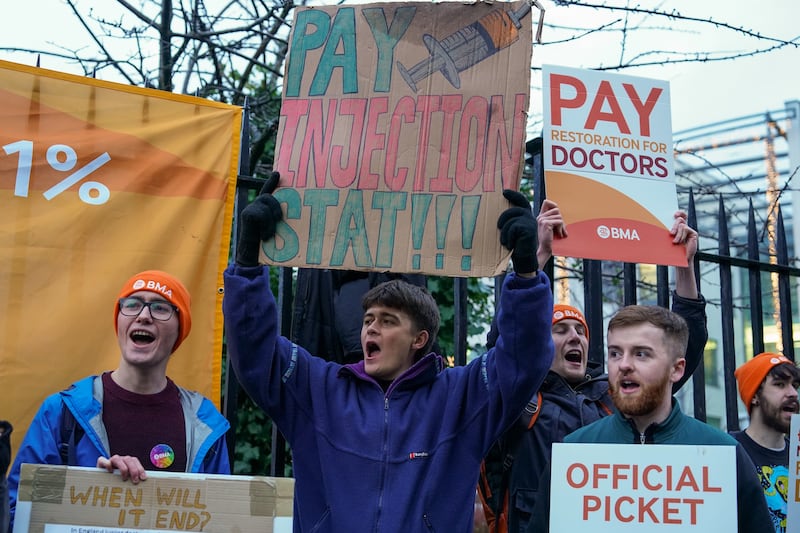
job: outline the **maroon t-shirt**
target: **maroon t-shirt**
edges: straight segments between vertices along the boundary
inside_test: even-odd
[[[163,391],[155,394],[140,394],[127,391],[114,382],[109,371],[102,375],[104,392],[103,403],[103,421],[108,437],[111,454],[136,456],[146,470],[186,471],[186,439],[183,410],[180,403],[178,387],[167,377],[167,385]]]

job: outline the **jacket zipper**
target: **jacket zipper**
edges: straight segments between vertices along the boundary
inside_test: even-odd
[[[380,531],[380,527],[382,516],[384,490],[388,467],[387,463],[388,459],[388,420],[389,400],[388,396],[384,396],[384,427],[383,450],[383,462],[381,476],[381,489],[378,498],[378,510],[375,528],[375,532]]]

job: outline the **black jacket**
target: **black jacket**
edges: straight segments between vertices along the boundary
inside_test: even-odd
[[[509,533],[525,532],[538,495],[540,480],[550,461],[552,443],[562,441],[566,435],[613,412],[614,408],[608,392],[607,374],[587,375],[585,381],[572,387],[556,373],[549,372],[540,390],[542,397],[537,419],[530,430],[514,434],[515,429],[511,429],[495,446],[486,457],[482,477],[486,476],[485,472],[492,472],[496,480],[504,468],[499,464],[505,461],[511,464],[505,473],[507,480],[508,509],[504,510]],[[682,297],[673,292],[672,310],[686,320],[690,332],[686,355],[686,371],[683,378],[672,388],[676,392],[689,378],[703,358],[703,353],[708,335],[705,310],[706,302],[702,296],[696,300]],[[497,516],[497,510],[493,509],[486,513]]]
[[[589,424],[613,412],[613,405],[608,392],[607,376],[592,378],[574,387],[570,387],[562,377],[550,371],[541,388],[542,400],[538,417],[532,429],[525,433],[516,452],[509,479],[509,506],[512,510],[508,517],[508,532],[524,531],[532,513],[539,487],[539,477],[550,459],[552,442],[559,442],[576,428]]]
[[[0,533],[8,533],[9,529],[9,501],[7,479],[6,475],[10,462],[11,451],[10,436],[13,429],[11,424],[6,421],[0,420]]]

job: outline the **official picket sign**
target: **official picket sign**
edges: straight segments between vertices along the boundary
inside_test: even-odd
[[[734,511],[737,503],[735,447],[729,446],[577,444],[555,443],[553,447],[550,522],[550,531],[590,531],[594,533],[654,532],[675,531],[731,532],[737,530],[737,517]]]

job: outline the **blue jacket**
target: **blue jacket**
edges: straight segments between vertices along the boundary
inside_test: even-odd
[[[551,335],[552,303],[549,280],[543,273],[530,280],[511,274],[505,280],[498,315],[500,337],[495,348],[463,367],[444,369],[441,357],[432,353],[422,358],[385,390],[364,371],[363,362],[345,366],[319,359],[278,334],[276,305],[270,289],[268,268],[232,266],[225,272],[225,294],[223,302],[229,357],[244,389],[273,419],[291,446],[295,479],[294,532],[304,532],[472,532],[475,491],[480,462],[492,443],[516,418],[546,374],[554,355]]]
[[[108,441],[102,419],[102,405],[103,389],[101,376],[89,376],[73,384],[70,388],[47,397],[32,421],[18,451],[8,480],[11,509],[11,521],[13,525],[21,463],[62,465],[60,453],[62,405],[66,405],[72,413],[77,423],[83,428],[84,434],[75,447],[76,463],[70,466],[95,467],[99,456],[109,457]],[[227,420],[221,415],[212,402],[198,393],[178,387],[185,420],[187,440],[187,471],[197,473],[231,474],[225,435],[230,426]]]
[[[677,401],[673,398],[673,406],[669,416],[662,423],[650,425],[644,433],[640,433],[633,422],[617,411],[613,415],[605,417],[566,436],[563,442],[574,443],[643,444],[720,445],[736,446],[738,529],[738,533],[764,533],[772,530],[772,525],[754,465],[738,442],[728,434],[696,419],[683,414]],[[537,501],[528,533],[542,533],[548,531],[550,491]]]

